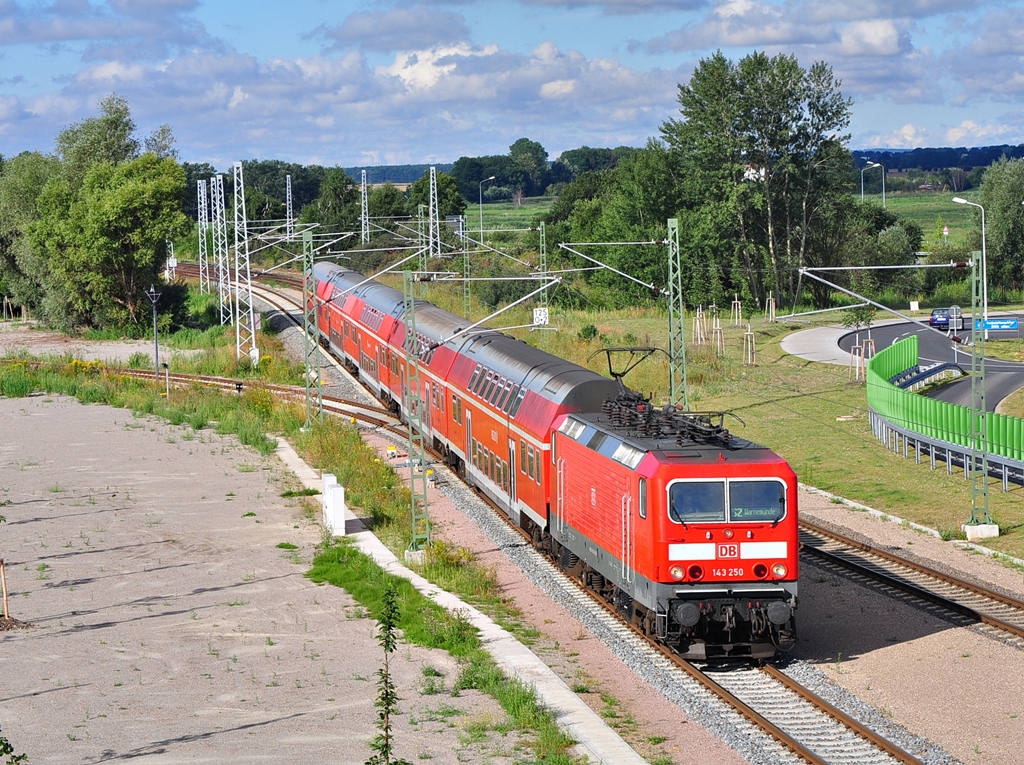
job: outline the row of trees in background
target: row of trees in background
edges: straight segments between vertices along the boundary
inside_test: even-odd
[[[754,53],[734,63],[719,52],[699,64],[688,84],[678,87],[679,116],[662,123],[660,136],[630,154],[612,170],[582,174],[569,185],[548,216],[555,240],[635,242],[664,239],[666,218],[678,217],[686,299],[692,304],[727,303],[736,293],[762,307],[770,294],[783,305],[797,297],[799,268],[863,261],[878,248],[880,235],[892,260],[911,262],[921,233],[884,212],[860,209],[852,195],[853,159],[847,147],[851,102],[843,96],[829,66],[819,62],[804,70],[793,56]],[[639,245],[604,249],[599,258],[658,286],[667,282],[667,263],[662,246]],[[827,302],[827,293],[811,287],[816,302]],[[591,280],[609,279],[598,271]]]
[[[186,176],[175,158],[173,133],[166,125],[140,141],[126,101],[112,94],[100,103],[100,115],[69,126],[56,137],[54,153],[25,152],[9,159],[0,159],[0,291],[51,325],[64,328],[88,326],[141,326],[150,313],[145,291],[155,283],[166,260],[166,242],[191,230],[191,223],[180,207]],[[169,293],[165,305],[174,301]]]

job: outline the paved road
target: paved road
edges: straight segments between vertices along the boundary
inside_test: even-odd
[[[872,328],[871,335],[875,342],[876,352],[913,334],[917,334],[919,338],[919,359],[922,366],[945,362],[957,363],[969,372],[971,360],[970,349],[966,344],[970,342],[970,318],[965,316],[965,325],[968,329],[960,333],[964,343],[957,343],[946,333],[937,331],[909,322],[902,322],[880,325]],[[986,408],[991,412],[1004,399],[1024,385],[1024,364],[1013,362],[986,359]],[[971,406],[971,383],[968,377],[943,386],[930,395],[934,398],[951,403]],[[839,347],[848,353],[855,342],[855,333],[848,333],[839,339]],[[990,331],[989,340],[1018,338],[1019,332]],[[866,335],[862,330],[861,339]]]

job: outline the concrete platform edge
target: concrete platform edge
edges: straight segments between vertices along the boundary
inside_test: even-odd
[[[534,687],[541,701],[555,712],[557,723],[578,742],[575,748],[579,756],[585,755],[592,763],[641,764],[646,762],[560,679],[549,667],[513,636],[475,608],[436,586],[403,565],[350,511],[346,509],[346,525],[358,548],[388,572],[406,579],[420,592],[451,612],[461,612],[479,630],[485,647],[502,669],[509,674]],[[321,490],[320,473],[304,462],[285,439],[278,437],[275,453],[307,488]]]

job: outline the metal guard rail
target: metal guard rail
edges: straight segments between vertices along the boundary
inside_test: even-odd
[[[911,388],[932,378],[949,371],[955,371],[962,375],[968,374],[958,364],[951,362],[937,363],[930,367],[922,368],[916,365],[890,378],[889,382],[903,389]]]
[[[931,468],[935,469],[937,460],[945,462],[947,474],[952,474],[954,467],[963,470],[965,479],[970,479],[970,470],[971,448],[948,442],[929,438],[906,428],[894,424],[869,407],[869,420],[873,433],[880,442],[897,454],[901,452],[906,459],[913,453],[919,465],[922,461],[922,455],[928,455]],[[1010,483],[1018,484],[1024,486],[1024,461],[1010,459],[989,453],[987,457],[989,477],[1001,479],[1003,491],[1008,491]],[[977,467],[980,471],[982,466],[979,458]]]
[[[948,472],[955,465],[964,466],[969,476],[973,411],[969,408],[925,397],[897,387],[889,380],[900,377],[906,371],[918,366],[918,337],[913,335],[884,349],[869,360],[867,367],[867,399],[873,433],[897,452],[901,449],[907,456],[912,446],[919,462],[922,454],[929,454],[933,466],[936,458],[946,461]],[[987,443],[985,447],[991,475],[1003,478],[1004,489],[1011,482],[1024,484],[1024,419],[991,412],[986,414]]]

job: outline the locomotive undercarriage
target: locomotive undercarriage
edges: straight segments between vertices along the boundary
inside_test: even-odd
[[[624,590],[525,517],[523,527],[530,532],[534,546],[551,557],[560,569],[617,611],[620,616],[650,638],[666,645],[683,658],[691,660],[710,660],[730,658],[769,659],[778,652],[791,650],[796,640],[795,618],[790,602],[776,593],[751,594],[747,596],[658,599],[653,609],[635,600]]]

